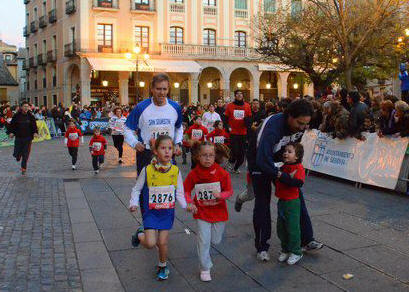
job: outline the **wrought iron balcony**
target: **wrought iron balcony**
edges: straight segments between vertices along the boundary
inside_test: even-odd
[[[29,67],[32,68],[36,68],[37,66],[37,58],[33,57],[29,58]]]
[[[56,9],[53,9],[49,11],[49,18],[48,16],[49,23],[55,23],[57,20]]]
[[[27,59],[24,59],[23,61],[22,68],[23,66],[23,70],[29,70],[30,67],[28,65],[29,63]]]
[[[75,13],[76,11],[76,5],[75,0],[68,0],[66,3],[66,14],[70,15],[71,14]]]
[[[28,37],[30,34],[28,30],[27,26],[24,26],[23,31],[23,35],[24,37]]]
[[[235,17],[238,18],[248,18],[248,11],[246,10],[239,9],[235,9]]]
[[[75,40],[74,42],[67,44],[64,46],[64,56],[67,57],[72,57],[76,55],[76,47]]]
[[[204,6],[203,9],[205,15],[217,15],[217,7],[215,6]]]
[[[109,8],[118,9],[118,3],[116,1],[112,0],[94,0],[94,2],[93,6],[96,8]]]
[[[30,29],[31,33],[34,33],[38,31],[38,25],[37,21],[32,21],[30,25]]]
[[[185,4],[183,3],[170,3],[170,12],[179,13],[184,13],[185,11]]]
[[[133,11],[148,12],[152,12],[156,11],[155,6],[155,2],[150,2],[150,4],[143,4],[135,3],[135,0],[131,0],[131,10]],[[150,0],[152,1],[154,0]]]
[[[47,61],[46,63],[46,58],[44,57],[47,57],[43,54],[39,54],[38,57],[38,65],[42,66],[46,65]]]
[[[47,54],[47,62],[51,63],[56,62],[56,50],[50,50],[52,51],[48,51]]]
[[[42,28],[46,27],[47,25],[47,20],[45,14],[43,17],[42,15],[39,19],[39,27]]]

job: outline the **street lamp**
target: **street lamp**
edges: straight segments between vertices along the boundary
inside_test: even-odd
[[[409,36],[409,28],[405,29],[405,32],[406,36]]]
[[[271,89],[271,83],[267,83],[266,85],[266,89]]]
[[[139,90],[138,86],[139,73],[139,59],[141,51],[141,47],[137,46],[135,47],[134,47],[133,51],[135,55],[136,65],[136,76],[134,82],[134,83],[136,90],[136,101],[138,100]],[[125,53],[125,57],[129,60],[132,58],[132,54],[128,52],[129,53]],[[143,58],[145,62],[150,58],[149,54],[145,54],[144,53]],[[139,87],[144,87],[145,85],[144,81],[143,84],[144,85]],[[141,82],[139,85],[140,85],[143,83]]]
[[[108,81],[107,80],[103,80],[102,83],[103,86],[106,87],[108,86]]]
[[[143,88],[144,86],[145,88],[145,82],[144,81],[140,81],[139,83],[139,87]]]
[[[208,82],[207,85],[208,88],[212,88],[213,85],[212,82]]]
[[[239,83],[238,81],[237,86],[239,89],[242,88],[243,85],[240,81]]]
[[[293,86],[294,89],[298,89],[299,87],[298,83],[294,83]]]
[[[403,41],[403,37],[399,37],[398,40],[399,43],[402,43]]]
[[[177,82],[175,82],[174,85],[175,88],[179,88],[180,84]]]

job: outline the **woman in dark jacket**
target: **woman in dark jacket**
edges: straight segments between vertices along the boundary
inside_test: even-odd
[[[379,119],[379,126],[378,137],[382,137],[386,135],[391,135],[396,133],[399,131],[396,124],[395,119],[395,107],[393,103],[389,100],[386,100],[381,103],[381,113]]]

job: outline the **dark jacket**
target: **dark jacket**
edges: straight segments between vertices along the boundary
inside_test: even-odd
[[[12,133],[14,134],[16,138],[29,138],[33,139],[35,133],[38,133],[38,131],[35,118],[29,111],[25,114],[24,114],[20,111],[13,116],[13,117],[9,127],[8,128],[8,134]]]
[[[385,117],[381,115],[379,118],[379,127],[380,132],[384,135],[391,135],[396,133],[400,131],[399,130],[396,123],[394,118],[395,112],[395,110],[392,110],[388,118]]]
[[[252,112],[252,116],[251,119],[252,123],[251,124],[255,123],[257,128],[257,129],[254,130],[251,125],[251,127],[249,127],[247,134],[248,143],[247,154],[246,152],[247,159],[248,169],[251,174],[254,171],[259,171],[256,161],[257,151],[257,136],[262,123],[265,117],[265,115],[264,111],[260,110],[257,112]]]
[[[359,138],[363,129],[365,120],[368,114],[368,106],[364,103],[360,102],[356,102],[358,103],[353,104],[350,111],[351,115],[350,116],[350,133],[352,137],[354,137]]]

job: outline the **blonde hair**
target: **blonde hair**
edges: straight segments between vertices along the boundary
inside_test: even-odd
[[[395,109],[402,112],[409,110],[409,105],[404,101],[400,100],[395,103]]]

